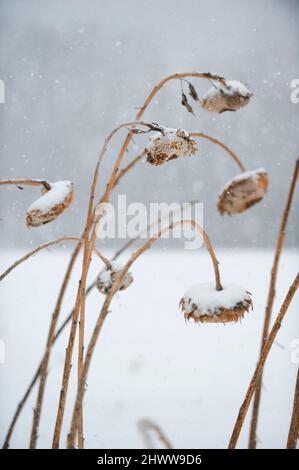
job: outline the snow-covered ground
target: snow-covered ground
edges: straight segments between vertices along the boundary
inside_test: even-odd
[[[253,293],[254,310],[241,323],[229,325],[185,323],[178,306],[180,298],[188,287],[195,283],[213,280],[211,263],[206,251],[169,250],[147,252],[133,267],[134,283],[114,300],[94,357],[84,404],[86,448],[126,448],[143,447],[143,441],[135,424],[140,418],[147,417],[157,422],[164,430],[176,448],[223,448],[227,446],[237,413],[252,374],[257,358],[273,253],[266,251],[216,250],[224,282],[237,282]],[[48,326],[57,293],[67,261],[67,252],[62,249],[54,249],[49,252],[40,253],[10,274],[0,285],[1,301],[0,339],[5,343],[6,361],[0,365],[1,389],[1,442],[17,404],[35,369],[44,348]],[[270,355],[265,374],[261,418],[258,433],[260,447],[285,447],[291,412],[295,379],[298,363],[299,332],[298,323],[298,294],[294,299]],[[38,445],[43,448],[50,445],[58,397],[67,336],[63,335],[56,344],[52,355]],[[274,311],[275,315],[298,268],[298,251],[288,251],[283,254],[280,265],[277,294]],[[27,447],[36,389],[20,419],[11,443],[11,447]],[[101,307],[103,296],[95,290],[87,300],[87,313],[88,337]],[[17,252],[1,252],[1,271],[23,253]],[[74,289],[68,290],[61,318],[65,317],[72,305]],[[247,446],[248,418],[239,441],[240,448]],[[68,406],[63,432],[63,446],[70,421],[71,406]],[[74,396],[76,361],[74,361],[70,398]],[[102,267],[96,259],[91,270],[93,275]]]

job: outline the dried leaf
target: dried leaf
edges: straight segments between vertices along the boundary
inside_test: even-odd
[[[187,96],[182,91],[181,103],[188,111],[189,112],[194,115],[193,109],[189,103],[187,99]]]
[[[199,98],[197,92],[195,88],[192,84],[192,83],[189,82],[189,94],[195,101],[199,101]]]

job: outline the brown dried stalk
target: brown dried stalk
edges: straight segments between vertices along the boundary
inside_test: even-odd
[[[166,449],[173,449],[173,447],[170,441],[161,428],[156,424],[152,421],[148,419],[141,419],[138,423],[138,427],[143,436],[148,448],[152,448],[151,443],[151,441],[148,435],[148,431],[152,431],[156,434],[158,439],[159,439]]]
[[[292,415],[290,426],[287,443],[287,449],[296,449],[297,442],[299,433],[299,370],[298,368],[294,396]]]
[[[197,137],[206,139],[219,146],[225,150],[232,158],[236,163],[242,172],[246,171],[244,166],[240,160],[232,150],[225,144],[221,141],[207,134],[200,132],[192,132],[194,133],[190,133],[190,137]]]
[[[0,276],[0,281],[1,281],[18,266],[27,260],[32,256],[38,252],[53,245],[61,243],[65,241],[78,241],[79,246],[83,243],[83,239],[79,237],[62,237],[53,241],[47,242],[41,245],[40,245],[28,253],[17,260],[3,272]]]
[[[47,376],[47,366],[45,375],[42,372],[42,365],[45,360],[46,355],[48,355],[47,362],[48,363],[51,350],[54,344],[71,320],[74,313],[74,307],[62,323],[55,334],[52,337],[52,341],[50,346],[46,351],[35,373],[22,398],[20,401],[14,414],[4,441],[3,449],[9,448],[10,440],[18,418],[32,391],[40,375],[41,381],[45,383]],[[71,257],[59,294],[56,306],[53,314],[48,336],[51,337],[51,332],[55,329],[62,302],[65,292],[72,270],[80,249],[82,243],[78,243]],[[143,232],[153,225],[154,224],[149,224],[145,230],[140,232],[139,236],[131,239],[127,242],[116,252],[112,258],[112,261],[115,260],[137,240],[138,240]],[[87,297],[91,291],[96,287],[96,279],[86,288],[85,296]],[[53,326],[54,320],[55,318],[55,323]],[[97,253],[96,248],[95,251]]]
[[[3,448],[5,449],[9,448],[10,440],[19,416],[30,395],[33,388],[39,377],[40,377],[40,389],[37,396],[37,401],[35,409],[39,409],[39,415],[40,415],[46,382],[48,364],[52,346],[56,341],[73,316],[74,308],[66,318],[54,336],[56,326],[60,312],[63,299],[73,268],[81,248],[81,241],[79,241],[73,251],[61,286],[49,329],[46,350],[42,359],[33,377],[17,407],[9,427],[4,441]],[[143,153],[142,153],[126,166],[123,169],[118,176],[115,184],[117,184],[124,175],[134,167],[137,162],[141,160]],[[113,259],[115,259],[123,253],[138,237],[130,240],[114,255]],[[96,285],[96,280],[94,280],[86,290],[86,297]],[[95,248],[95,252],[107,266],[108,260]]]
[[[66,352],[60,396],[55,426],[52,445],[53,448],[58,448],[60,439],[62,423],[64,414],[66,399],[70,374],[72,356],[78,320],[82,320],[84,313],[81,309],[82,302],[85,301],[84,291],[85,291],[88,272],[96,239],[96,226],[93,215],[94,211],[93,203],[95,195],[95,191],[99,175],[100,165],[112,138],[117,132],[124,128],[140,126],[144,126],[151,130],[152,125],[141,121],[134,121],[121,124],[112,131],[105,140],[98,158],[95,169],[92,183],[90,193],[88,211],[86,225],[84,233],[84,250],[81,276],[77,292],[74,314]],[[106,187],[106,190],[100,202],[105,204],[109,199],[114,186],[121,162],[125,154],[127,144],[124,143],[114,165],[111,176]],[[128,135],[133,135],[132,130]]]
[[[48,335],[46,350],[43,360],[41,364],[39,374],[40,372],[41,378],[38,394],[37,405],[34,410],[32,431],[30,441],[30,448],[35,448],[37,437],[38,425],[40,417],[41,405],[40,397],[43,396],[46,379],[46,375],[50,351],[51,346],[57,323],[59,311],[60,311],[61,305],[65,290],[67,286],[75,260],[73,256],[62,285],[55,309],[52,318]],[[33,255],[45,248],[63,241],[75,240],[78,241],[77,248],[78,246],[78,251],[84,240],[78,237],[63,237],[39,246],[19,259],[4,272],[0,277],[1,280],[21,263],[27,260]],[[17,418],[22,406],[22,402],[18,406],[16,414],[10,427],[4,443],[4,448],[8,448],[11,435]],[[99,251],[96,252],[103,258]],[[27,398],[25,393],[25,402]]]
[[[283,247],[290,210],[294,194],[299,172],[299,159],[297,159],[294,170],[288,194],[285,208],[282,216],[276,248],[272,269],[265,314],[260,350],[260,358],[265,343],[267,339],[269,330],[271,317],[275,295],[275,291],[279,262]],[[249,448],[252,449],[256,448],[256,434],[259,412],[261,396],[263,372],[262,372],[259,378],[254,398],[252,416],[250,425]]]
[[[120,171],[115,180],[115,182],[114,186],[116,186],[123,177],[141,160],[144,155],[144,150],[140,155],[136,156],[129,164]]]
[[[246,393],[245,398],[240,409],[229,443],[229,449],[234,449],[236,446],[244,421],[251,401],[255,391],[257,388],[259,379],[264,366],[279,329],[291,302],[298,288],[299,282],[299,273],[297,273],[294,281],[290,287],[278,314],[268,337],[264,344],[261,355]]]
[[[74,407],[70,431],[68,435],[67,444],[68,448],[74,448],[75,446],[76,432],[78,424],[78,419],[82,405],[85,391],[85,386],[92,358],[98,338],[108,314],[110,304],[115,294],[118,290],[126,274],[134,262],[139,257],[155,243],[165,232],[170,230],[180,224],[190,224],[202,235],[213,264],[215,279],[215,286],[216,290],[222,290],[218,262],[212,246],[208,236],[199,224],[192,220],[181,220],[171,224],[167,227],[160,230],[156,235],[152,237],[132,254],[130,258],[121,271],[106,297],[97,321],[90,341],[87,350],[82,373],[80,377],[80,381]]]
[[[224,79],[216,75],[213,75],[209,73],[202,73],[193,72],[189,73],[173,74],[161,80],[148,96],[144,103],[144,105],[140,108],[135,117],[136,121],[140,119],[143,115],[146,109],[158,91],[169,81],[175,79],[179,79],[185,77],[191,76],[199,78],[212,79],[224,83]],[[20,413],[23,405],[21,400],[17,409],[10,427],[10,435],[8,435],[7,446],[8,447],[9,440],[18,417]],[[141,160],[141,156],[136,157],[135,161],[130,163],[127,170],[125,169],[121,171],[115,180],[115,184],[117,184],[120,178],[139,161]],[[125,152],[132,138],[132,133],[130,132],[127,136],[125,140],[121,149],[120,153]],[[73,266],[79,252],[80,245],[77,245],[72,255],[69,266]],[[62,285],[68,277],[68,269]],[[26,402],[26,393],[24,398]],[[66,282],[65,289],[68,283]],[[58,316],[59,314],[60,308],[58,311]],[[28,390],[30,394],[30,387]],[[21,183],[24,183],[23,179]],[[48,190],[47,186],[45,186]],[[51,330],[51,324],[50,327]]]
[[[51,350],[54,343],[62,330],[55,335],[55,332],[64,297],[71,275],[74,266],[81,247],[81,242],[76,245],[76,246],[74,251],[68,264],[67,270],[62,283],[51,320],[47,339],[45,352],[39,367],[23,398],[18,406],[8,431],[3,447],[8,449],[11,436],[18,418],[25,403],[34,385],[40,375],[40,379],[35,408],[34,407],[33,420],[29,446],[34,449],[36,446],[38,435],[38,430],[43,400],[47,377],[47,373]]]
[[[39,407],[39,415],[40,415],[45,386],[46,384],[48,364],[52,346],[68,323],[64,322],[55,335],[54,335],[62,303],[65,293],[73,268],[81,247],[81,242],[78,242],[73,252],[70,260],[61,286],[52,317],[48,334],[46,350],[38,368],[23,397],[18,405],[11,422],[3,444],[3,449],[8,449],[10,444],[10,440],[19,416],[33,388],[39,377],[40,377],[40,383],[37,402],[36,411]],[[70,314],[68,321],[72,318]],[[37,435],[37,428],[36,433]]]
[[[34,186],[43,186],[46,190],[50,190],[52,188],[51,187],[50,183],[45,180],[41,180],[23,179],[8,179],[4,180],[0,180],[0,185],[14,185],[21,186],[25,185]]]
[[[32,448],[36,448],[38,430],[43,399],[47,376],[47,372],[51,349],[56,337],[54,335],[62,303],[72,270],[80,250],[81,243],[78,243],[73,252],[61,287],[50,325],[48,335],[46,350],[40,371],[40,382],[34,414],[30,441]],[[21,410],[27,399],[26,394],[28,390],[30,391],[30,385],[24,396],[25,400],[20,402],[12,421],[4,444],[8,447],[10,438]],[[132,169],[139,160],[138,156],[124,168],[118,177],[117,182],[130,170]],[[95,252],[104,263],[108,266],[110,265],[109,261],[94,247]],[[82,344],[84,336],[83,326],[81,322],[81,331],[79,348],[84,349],[84,344]],[[83,445],[84,439],[82,430],[80,441],[81,445]],[[82,424],[81,431],[83,426],[83,416],[82,419]],[[80,356],[80,360],[82,361],[82,356]],[[69,319],[70,322],[71,317]]]
[[[79,380],[82,373],[84,360],[84,347],[85,325],[85,288],[82,293],[82,297],[84,296],[84,301],[82,298],[81,302],[80,320],[79,325],[79,333],[78,354],[78,382],[77,386],[79,386]],[[77,428],[78,436],[78,448],[83,449],[84,447],[84,434],[83,403],[79,412],[78,421],[78,430]]]
[[[98,171],[101,159],[100,155],[96,168],[90,194],[89,205],[85,233],[85,240],[83,261],[82,268],[82,273],[76,299],[73,326],[71,329],[69,340],[69,346],[67,350],[60,397],[54,433],[52,447],[57,448],[59,444],[67,390],[70,372],[70,365],[72,354],[74,339],[76,331],[76,325],[80,312],[80,299],[82,299],[81,293],[84,291],[89,267],[89,259],[93,250],[91,248],[89,251],[88,240],[92,222],[92,213],[94,193],[98,175]],[[186,72],[188,73],[173,74],[168,76],[163,79],[155,86],[146,99],[143,105],[136,114],[135,121],[140,120],[146,109],[160,89],[170,80],[188,77],[193,77],[211,79],[225,83],[224,78],[208,73]],[[114,186],[117,182],[117,175],[120,163],[125,153],[134,133],[129,132],[126,137],[121,148],[109,182],[107,186],[106,191],[101,201],[107,202]],[[95,234],[93,234],[90,249],[94,244]],[[126,124],[130,126],[135,124]]]

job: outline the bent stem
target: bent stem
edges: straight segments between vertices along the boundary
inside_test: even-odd
[[[294,281],[290,287],[279,312],[276,318],[270,333],[266,341],[265,341],[263,349],[257,365],[246,393],[245,398],[240,408],[234,428],[229,443],[229,449],[234,449],[236,446],[244,421],[251,401],[254,393],[257,387],[260,376],[276,336],[290,304],[298,288],[299,282],[299,273],[297,273]]]
[[[73,255],[71,258],[65,277],[63,281],[52,317],[49,330],[47,341],[45,354],[39,369],[39,373],[41,378],[37,398],[36,405],[34,409],[32,427],[29,447],[33,449],[36,445],[38,434],[38,429],[40,418],[42,402],[44,394],[50,350],[52,346],[53,339],[61,306],[66,288],[78,253],[83,242],[83,239],[76,237],[63,237],[61,238],[41,245],[25,255],[10,266],[1,276],[1,280],[16,267],[23,262],[29,259],[33,255],[45,248],[63,241],[71,241],[76,240],[78,243]],[[28,396],[25,394],[25,400],[23,399],[20,403],[6,437],[3,448],[9,448],[9,441],[18,416],[23,406],[23,400],[25,402]],[[32,387],[30,383],[29,394]],[[101,253],[97,250],[99,254]]]
[[[55,334],[55,330],[60,312],[65,292],[75,263],[79,254],[82,242],[78,241],[71,256],[58,296],[49,329],[46,350],[42,359],[34,375],[18,405],[10,423],[3,445],[3,449],[9,448],[10,440],[19,417],[36,383],[40,376],[40,385],[41,389],[38,393],[37,403],[35,409],[40,408],[40,413],[41,411],[47,376],[47,370],[52,348],[54,344],[62,332],[71,320],[74,312],[74,308],[70,313],[59,328]],[[115,184],[119,183],[120,179],[124,176],[141,160],[143,153],[125,166],[118,176]],[[131,240],[127,243],[116,253],[112,259],[115,259],[123,253],[137,238]],[[86,290],[86,297],[96,285],[96,280],[94,280]],[[108,267],[109,262],[96,248],[95,253],[103,260]]]
[[[156,434],[158,439],[159,439],[166,449],[173,449],[173,447],[170,441],[161,428],[156,424],[152,421],[148,419],[143,419],[138,422],[138,427],[144,438],[144,441],[148,444],[148,448],[152,448],[150,439],[148,435],[148,431],[152,430]]]
[[[86,355],[82,372],[80,379],[72,417],[70,431],[68,435],[67,444],[67,448],[74,448],[77,428],[85,391],[85,386],[92,358],[98,338],[108,314],[110,304],[115,294],[118,290],[126,274],[134,262],[138,258],[147,250],[166,232],[178,225],[189,224],[203,236],[207,249],[211,257],[214,269],[216,289],[220,290],[222,289],[218,264],[217,259],[209,239],[206,233],[199,224],[192,220],[181,220],[175,222],[160,230],[156,235],[152,237],[138,249],[133,253],[128,261],[120,272],[107,295],[101,310],[86,352]]]
[[[68,267],[58,298],[52,318],[48,335],[46,350],[43,361],[40,367],[40,371],[41,379],[36,406],[34,409],[34,415],[30,441],[30,448],[35,448],[37,437],[38,425],[40,417],[41,405],[46,379],[47,368],[49,356],[49,352],[52,344],[52,339],[55,332],[57,321],[63,298],[71,273],[78,252],[79,252],[81,244],[83,243],[83,239],[78,237],[63,237],[46,243],[39,246],[17,260],[0,275],[0,282],[12,271],[18,266],[40,251],[56,244],[66,241],[78,241],[77,245]],[[7,434],[3,447],[8,449],[10,439],[18,416],[28,396],[27,391],[24,398],[19,404]],[[32,387],[30,383],[29,390],[29,394]],[[103,257],[97,249],[98,254]]]
[[[225,144],[221,141],[207,134],[200,132],[191,132],[193,133],[189,133],[190,137],[195,137],[202,138],[208,140],[224,149],[230,156],[235,162],[238,166],[240,168],[241,172],[245,172],[246,171],[244,166],[240,160],[234,152]]]
[[[85,328],[85,288],[81,295],[84,296],[84,299],[81,300],[81,306],[79,326],[79,331],[78,354],[78,367],[77,365],[78,382],[77,386],[79,386],[79,379],[82,373],[83,366],[84,360],[84,346]],[[82,403],[79,414],[78,419],[78,448],[83,449],[84,447],[84,426],[83,407],[83,403]]]
[[[283,247],[290,210],[298,177],[299,169],[299,159],[297,159],[294,170],[289,191],[288,194],[285,208],[282,217],[276,248],[272,269],[265,314],[260,349],[260,358],[265,343],[267,339],[269,330],[271,317],[275,295],[276,284],[279,262]],[[250,427],[249,444],[250,449],[256,449],[256,435],[259,412],[261,397],[263,372],[261,374],[258,381],[255,393]]]
[[[299,431],[299,370],[298,368],[294,396],[293,407],[292,414],[289,431],[287,443],[287,449],[296,449]]]
[[[55,335],[55,332],[64,297],[71,275],[74,266],[81,247],[81,241],[77,243],[70,260],[63,280],[52,316],[48,333],[45,352],[39,367],[23,398],[19,404],[8,431],[3,447],[8,449],[11,436],[20,413],[33,387],[39,376],[40,376],[39,386],[33,416],[33,420],[29,448],[35,448],[36,446],[42,406],[46,384],[48,367],[51,350],[55,341],[58,337],[62,330]]]
[[[79,315],[81,293],[85,288],[89,266],[87,265],[92,251],[88,249],[88,240],[92,222],[92,212],[94,196],[100,162],[106,150],[105,145],[110,141],[106,139],[103,150],[98,160],[90,193],[89,204],[85,234],[86,232],[82,269],[82,273],[77,293],[74,315],[74,319],[69,338],[69,345],[67,349],[60,396],[52,446],[54,448],[58,448],[60,439],[62,422],[64,413],[65,404],[70,372],[70,364],[72,356],[74,339],[76,331],[76,325]],[[210,73],[187,72],[172,74],[162,79],[152,90],[147,97],[143,105],[135,115],[135,122],[141,119],[145,111],[155,96],[164,85],[169,81],[188,77],[201,78],[218,81],[225,83],[224,78]],[[114,185],[118,182],[116,176],[118,172],[118,167],[130,143],[134,133],[130,131],[127,135],[120,150],[115,167],[115,172],[108,183],[102,202],[107,202]],[[95,232],[90,243],[94,245]],[[133,126],[136,124],[126,124]]]
[[[53,245],[61,243],[65,241],[78,241],[78,246],[79,246],[83,243],[83,239],[79,237],[62,237],[53,241],[47,242],[39,246],[28,253],[17,260],[3,272],[0,276],[0,282],[18,266],[27,260],[32,256],[40,251]]]
[[[152,125],[141,121],[130,121],[122,124],[116,127],[107,137],[104,142],[97,161],[90,190],[89,203],[88,207],[86,224],[84,232],[84,249],[81,275],[76,296],[75,308],[65,358],[61,389],[52,444],[52,448],[58,448],[59,444],[67,394],[71,367],[71,363],[78,321],[80,315],[80,320],[84,325],[84,310],[81,309],[82,303],[86,301],[84,294],[86,286],[87,278],[94,248],[96,239],[96,225],[94,222],[94,201],[96,186],[98,181],[100,166],[109,144],[114,135],[122,129],[130,126],[134,127],[138,125],[152,129]],[[106,190],[101,200],[102,203],[107,203],[113,189],[120,165],[126,149],[123,145],[115,163],[110,179],[107,185]],[[97,221],[101,220],[101,215]],[[134,135],[131,130],[130,134]],[[91,229],[92,233],[90,238]]]
[[[49,342],[49,348],[47,348],[34,375],[16,409],[7,432],[3,445],[3,449],[9,448],[10,440],[19,416],[27,401],[39,377],[40,377],[40,382],[43,383],[43,391],[37,395],[42,397],[39,399],[41,407],[43,398],[47,375],[47,370],[50,354],[53,346],[73,317],[74,311],[74,307],[64,320],[56,332],[55,330],[63,299],[70,277],[74,265],[80,250],[81,245],[80,241],[76,246],[74,251],[72,254],[59,294],[58,298],[52,318],[49,330],[48,337],[53,337],[51,342],[48,338],[47,345]],[[112,258],[112,261],[116,259],[137,240],[140,238],[141,234],[154,224],[149,224],[147,229],[141,231],[137,237],[131,239],[127,242],[116,252]],[[85,296],[87,297],[94,288],[95,288],[97,279],[96,279],[86,288]],[[97,253],[96,248],[95,251]]]
[[[159,91],[168,81],[181,78],[188,77],[205,78],[203,79],[219,81],[223,83],[225,82],[224,78],[208,73],[186,72],[188,73],[179,73],[170,75],[161,80],[152,90],[147,97],[143,105],[136,114],[135,121],[141,119],[154,97]],[[31,391],[30,384],[23,398],[19,404],[14,415],[6,437],[4,445],[9,446],[9,442],[18,418],[24,405]],[[126,174],[133,166],[141,160],[142,155],[135,158],[135,161],[131,162],[120,172],[115,181],[115,185],[119,182],[120,178]],[[132,132],[129,132],[124,141],[120,151],[119,156],[125,153],[133,136]],[[30,181],[34,186],[39,184],[39,181],[29,180],[3,180],[2,184],[26,184],[25,181]],[[80,245],[78,242],[71,256],[69,267],[74,265],[80,250]],[[69,270],[68,268],[63,281],[63,286],[66,280],[66,287],[67,287],[69,276]],[[41,182],[45,187],[45,189],[50,189],[48,182]],[[58,311],[57,316],[59,316],[61,305]],[[37,375],[35,382],[33,378],[33,383],[35,383],[38,377]],[[50,354],[53,343],[53,341],[49,352]],[[60,293],[57,302],[59,302]],[[56,336],[52,339],[55,341]],[[28,395],[26,395],[27,391]],[[66,324],[68,323],[69,319]],[[56,443],[57,445],[57,438]]]
[[[25,185],[34,186],[43,186],[46,190],[50,190],[52,188],[51,187],[50,183],[45,180],[41,180],[23,179],[8,179],[4,180],[0,180],[0,185],[14,185],[21,186]]]

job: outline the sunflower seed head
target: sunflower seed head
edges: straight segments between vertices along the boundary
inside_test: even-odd
[[[164,136],[160,133],[156,134],[151,138],[151,142],[145,150],[147,157],[147,162],[153,165],[158,166],[168,161],[181,157],[193,155],[197,150],[197,145],[195,141],[191,139],[187,131],[180,129],[170,129],[164,128]]]

